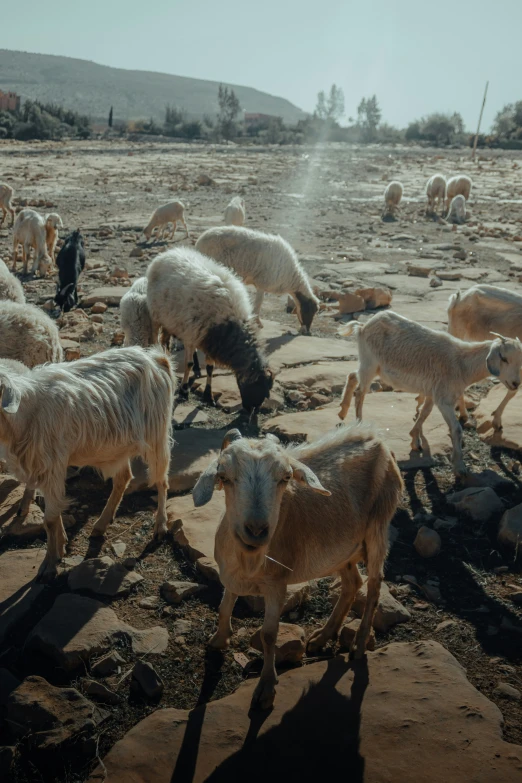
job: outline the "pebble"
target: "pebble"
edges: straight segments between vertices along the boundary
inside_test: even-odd
[[[93,675],[103,677],[108,676],[118,671],[126,662],[124,658],[116,651],[111,651],[91,665],[91,672]]]
[[[173,580],[173,581],[165,581],[161,587],[161,592],[165,600],[170,604],[178,604],[189,597],[201,591],[203,587],[197,583]]]
[[[435,632],[439,632],[458,625],[457,621],[449,619],[441,622],[436,626],[435,631]]]
[[[160,600],[159,596],[152,595],[150,596],[146,596],[141,599],[138,604],[139,607],[148,610],[154,610],[158,608],[160,604]]]
[[[503,682],[499,682],[497,686],[493,692],[499,697],[515,701],[520,701],[522,696],[520,690],[509,684]]]
[[[138,660],[135,664],[132,673],[132,677],[139,685],[147,697],[151,699],[158,699],[163,692],[164,686],[163,682],[159,675],[151,664],[145,661]]]
[[[418,554],[425,558],[429,558],[437,555],[441,549],[441,538],[437,532],[423,525],[418,531],[414,543],[414,547]]]
[[[518,605],[522,605],[522,590],[517,590],[517,591],[510,593],[508,597],[509,597],[511,601]]]
[[[93,680],[88,680],[84,685],[83,692],[90,698],[105,704],[115,705],[121,703],[121,697],[116,693],[103,684]]]

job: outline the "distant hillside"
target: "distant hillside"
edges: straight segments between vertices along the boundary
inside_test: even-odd
[[[45,55],[0,49],[0,89],[16,91],[24,98],[57,103],[95,118],[106,118],[112,104],[115,119],[163,119],[166,103],[185,109],[191,117],[200,117],[205,114],[215,115],[218,111],[217,98],[218,82],[203,80],[145,71],[132,71],[104,66],[88,61],[66,57]],[[287,122],[293,123],[304,117],[305,113],[285,99],[244,86],[232,85],[245,111],[280,116]]]

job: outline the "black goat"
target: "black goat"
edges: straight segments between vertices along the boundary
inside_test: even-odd
[[[58,281],[54,301],[64,312],[68,312],[78,304],[77,284],[85,265],[85,253],[82,234],[79,229],[70,234],[65,240],[56,258],[56,264],[58,268]]]

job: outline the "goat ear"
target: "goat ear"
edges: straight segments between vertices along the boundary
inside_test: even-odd
[[[0,383],[0,398],[2,410],[8,414],[15,414],[19,407],[21,400],[21,394],[19,390],[11,381],[4,377]]]
[[[495,377],[499,377],[500,373],[500,356],[499,349],[498,345],[493,345],[491,348],[486,360],[488,372]]]
[[[222,443],[221,449],[222,451],[228,447],[233,442],[242,438],[241,434],[237,428],[228,431],[225,436]]]
[[[307,486],[314,491],[325,496],[331,496],[331,492],[323,487],[317,476],[315,474],[310,468],[303,463],[296,460],[292,463],[293,474],[293,478],[299,485]]]
[[[207,504],[211,500],[216,483],[216,476],[218,464],[218,459],[212,461],[205,471],[200,476],[193,489],[193,500],[195,507],[200,507]]]

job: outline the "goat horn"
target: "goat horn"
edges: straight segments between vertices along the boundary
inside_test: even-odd
[[[489,333],[502,340],[503,344],[507,342],[507,338],[502,335],[498,333],[492,332]]]
[[[242,438],[242,436],[238,429],[233,429],[228,431],[225,436],[222,443],[221,449],[222,451],[228,447],[232,443]]]

